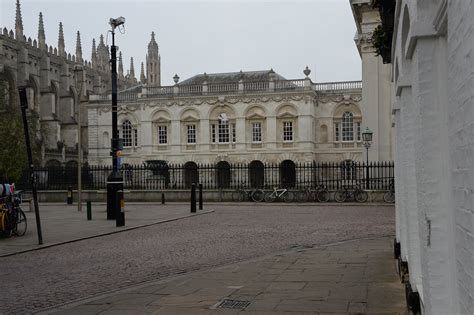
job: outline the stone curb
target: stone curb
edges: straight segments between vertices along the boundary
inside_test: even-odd
[[[194,214],[190,214],[159,221],[130,227],[126,227],[119,230],[96,234],[96,235],[89,236],[77,238],[70,240],[63,241],[45,245],[38,245],[38,247],[14,252],[5,254],[0,254],[0,258],[5,257],[17,255],[29,252],[34,251],[40,250],[57,246],[71,243],[89,239],[120,233],[132,230],[164,223],[170,222],[192,217],[207,214],[212,213],[216,210],[208,210],[204,211],[200,210],[202,212],[197,212]]]
[[[325,248],[353,242],[368,240],[392,238],[396,235],[392,234],[385,234],[383,235],[366,237],[362,238],[350,239],[333,242],[325,244],[319,244],[301,248],[292,248],[260,256],[228,263],[216,266],[212,266],[197,270],[193,270],[183,273],[172,274],[159,279],[151,280],[137,284],[124,288],[110,290],[110,291],[96,295],[82,298],[72,301],[45,308],[35,313],[36,314],[44,315],[66,310],[78,306],[97,300],[109,297],[116,294],[129,292],[149,286],[165,283],[186,277],[190,275],[208,272],[213,269],[220,269],[239,264],[239,263],[256,261],[278,255],[283,255],[288,253]]]

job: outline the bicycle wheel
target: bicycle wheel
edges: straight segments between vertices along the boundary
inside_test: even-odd
[[[337,191],[336,190],[334,197],[335,201],[341,203],[346,201],[347,196],[345,191],[341,190]]]
[[[386,203],[394,203],[395,201],[395,193],[392,191],[388,191],[384,194],[383,198]]]
[[[362,203],[367,201],[368,199],[368,193],[366,191],[360,190],[362,191],[357,191],[353,194],[355,194],[355,200],[358,202]]]
[[[303,191],[298,191],[296,194],[296,198],[297,202],[305,202],[309,200],[307,192]]]
[[[317,196],[317,200],[320,202],[328,202],[330,198],[329,193],[330,192],[326,189],[318,191]]]
[[[251,197],[254,202],[260,202],[264,200],[265,195],[264,191],[260,189],[257,189],[252,192]]]
[[[26,233],[27,227],[27,221],[25,213],[23,212],[21,208],[17,208],[19,209],[15,212],[15,225],[13,228],[13,233],[18,236],[22,236]]]
[[[286,202],[293,202],[295,199],[295,195],[294,193],[290,191],[286,191],[286,192],[282,197],[283,201]]]
[[[265,202],[274,202],[276,198],[276,194],[273,192],[267,192],[264,197]]]

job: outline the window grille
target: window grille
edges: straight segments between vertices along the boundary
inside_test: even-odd
[[[236,126],[235,124],[231,124],[232,130],[232,143],[236,143]]]
[[[219,120],[218,129],[218,137],[219,143],[229,143],[230,139],[230,135],[229,124],[228,120]]]
[[[293,122],[291,121],[285,121],[287,122],[283,122],[283,140],[288,142],[293,141]]]
[[[354,135],[353,118],[353,114],[349,112],[345,112],[343,115],[342,122],[342,141],[354,141]]]
[[[130,121],[129,120],[125,120],[122,124],[122,130],[123,146],[126,147],[131,147],[132,145],[132,126]]]
[[[254,122],[256,123],[252,123],[252,142],[261,142],[262,140],[262,127],[260,122]]]
[[[138,146],[138,131],[137,129],[133,129],[134,137],[134,146]]]
[[[339,128],[339,123],[335,123],[335,140],[337,143],[340,139]]]
[[[187,143],[190,144],[195,144],[196,142],[196,125],[192,124],[194,125],[187,125]]]
[[[159,126],[158,127],[158,143],[161,144],[167,144],[167,126],[163,125]]]

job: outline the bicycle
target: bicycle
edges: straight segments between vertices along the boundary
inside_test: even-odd
[[[235,201],[243,202],[243,201],[251,199],[255,202],[260,202],[264,200],[264,191],[260,189],[247,189],[242,187],[232,193],[232,200]]]
[[[344,186],[344,188],[340,190],[336,191],[334,197],[335,201],[341,203],[346,201],[347,200],[353,199],[360,203],[365,202],[368,200],[368,194],[366,191],[362,190],[359,184],[356,184],[354,190],[349,190],[348,186]]]
[[[389,190],[388,191],[384,193],[383,198],[386,203],[394,203],[395,201],[395,189],[393,181],[390,184]]]
[[[26,233],[27,227],[27,221],[26,216],[20,206],[22,201],[22,192],[17,192],[10,196],[2,198],[0,205],[0,230],[2,235],[8,237],[14,234],[17,236],[22,236]]]
[[[296,193],[296,200],[299,202],[311,201],[328,202],[329,200],[329,192],[325,185],[318,185],[315,189],[307,188],[303,191],[300,191]]]
[[[292,202],[294,199],[294,193],[285,188],[283,188],[279,189],[275,187],[272,192],[267,192],[265,195],[264,200],[267,202],[273,202],[277,199],[281,199],[285,202]]]

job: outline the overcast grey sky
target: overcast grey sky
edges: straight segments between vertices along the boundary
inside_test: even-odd
[[[99,39],[100,33],[105,35],[109,29],[108,21],[110,17],[125,16],[125,34],[116,33],[116,42],[123,54],[125,71],[129,68],[130,56],[134,57],[136,77],[140,76],[140,63],[144,61],[151,32],[155,32],[161,56],[162,85],[171,85],[173,76],[176,72],[182,80],[198,73],[227,72],[272,69],[289,79],[303,78],[303,69],[307,65],[312,69],[311,77],[314,82],[328,81],[361,80],[361,62],[353,39],[356,29],[348,0],[276,1],[232,1],[228,0],[212,1],[145,1],[132,1],[20,0],[25,36],[37,39],[38,18],[39,12],[43,12],[47,44],[57,47],[59,21],[63,22],[67,52],[74,54],[77,29],[81,32],[83,58],[90,60],[92,38]],[[0,0],[1,10],[1,28],[15,29],[15,0]]]

